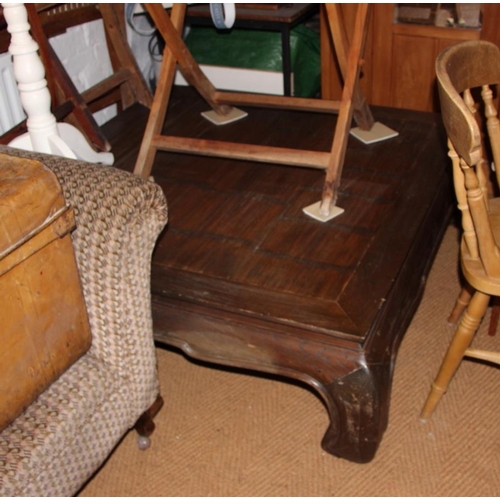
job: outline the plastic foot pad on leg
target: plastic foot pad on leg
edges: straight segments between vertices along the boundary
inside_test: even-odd
[[[244,111],[234,107],[228,114],[224,115],[217,114],[214,110],[207,111],[201,113],[202,116],[211,122],[216,125],[223,125],[231,123],[244,118],[249,114]]]
[[[336,206],[330,208],[330,212],[327,216],[323,215],[320,212],[321,200],[307,207],[303,208],[303,212],[307,215],[321,222],[326,222],[344,213],[344,209]]]
[[[370,144],[390,139],[395,137],[400,134],[396,131],[379,122],[375,122],[371,130],[362,130],[358,127],[354,128],[350,130],[350,134],[366,144]]]

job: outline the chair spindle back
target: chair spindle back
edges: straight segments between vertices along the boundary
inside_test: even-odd
[[[500,126],[490,86],[500,83],[500,51],[496,45],[482,41],[472,41],[458,44],[445,49],[439,56],[436,62],[436,71],[443,121],[448,135],[449,155],[452,159],[454,183],[459,208],[462,214],[463,237],[470,257],[480,259],[487,276],[500,276],[500,251],[495,241],[488,216],[487,179],[485,173],[488,169],[487,164],[486,146],[482,140],[480,125],[485,123],[493,160],[496,167],[497,180],[500,187]],[[472,90],[476,88],[480,88],[483,105],[479,105],[474,100]],[[484,120],[476,112],[484,107]]]

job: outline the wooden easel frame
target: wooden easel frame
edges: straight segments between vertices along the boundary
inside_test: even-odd
[[[358,4],[354,30],[349,44],[339,4],[325,4],[328,26],[344,81],[342,97],[340,101],[264,95],[259,94],[224,92],[216,90],[200,69],[181,37],[187,4],[173,4],[170,17],[161,4],[144,4],[166,44],[156,91],[135,168],[133,173],[148,178],[151,172],[157,150],[222,157],[327,170],[321,202],[321,212],[326,216],[336,201],[345,155],[349,129],[353,116],[361,130],[371,130],[375,121],[358,84],[368,25],[369,4]],[[161,134],[166,115],[176,68],[177,63],[185,78],[201,95],[217,114],[225,115],[231,112],[233,105],[279,108],[324,113],[339,113],[330,153],[322,152],[179,137],[169,136]]]

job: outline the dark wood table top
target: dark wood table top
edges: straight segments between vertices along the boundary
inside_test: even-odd
[[[152,306],[156,342],[177,347],[191,357],[218,364],[289,377],[307,383],[322,397],[331,420],[321,444],[328,453],[361,463],[372,460],[388,422],[391,382],[398,348],[425,289],[425,280],[455,204],[445,137],[439,115],[395,109],[372,108],[375,119],[400,132],[397,138],[366,146],[350,136],[338,203],[346,213],[324,224],[302,214],[302,208],[320,199],[324,175],[322,171],[225,159],[159,152],[156,156],[152,174],[165,191],[169,206],[169,225],[159,239],[152,261]],[[336,117],[311,113],[249,108],[249,117],[225,126],[215,126],[199,115],[208,108],[191,88],[177,88],[173,91],[164,132],[173,135],[326,151],[330,149]],[[118,167],[133,170],[148,111],[135,105],[104,128],[113,147]]]
[[[152,287],[155,292],[199,304],[357,342],[365,339],[388,295],[436,194],[435,188],[449,172],[439,115],[393,109],[374,108],[375,118],[398,131],[401,135],[388,141],[365,145],[350,136],[338,203],[346,212],[330,222],[321,223],[304,215],[301,209],[320,199],[324,175],[321,171],[163,152],[158,152],[152,174],[166,193],[169,205],[169,227],[159,240],[153,261]],[[230,125],[217,127],[199,116],[207,107],[191,88],[175,89],[164,131],[173,135],[328,151],[331,144],[336,117],[331,115],[252,108],[248,117]]]

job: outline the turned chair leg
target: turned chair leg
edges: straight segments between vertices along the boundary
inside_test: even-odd
[[[462,360],[465,352],[471,343],[475,333],[479,326],[488,306],[490,296],[479,292],[475,292],[463,316],[451,342],[438,374],[433,384],[419,419],[423,422],[427,421],[435,409],[444,393],[445,393],[450,382]]]
[[[144,450],[148,449],[150,445],[150,440],[149,436],[152,434],[155,429],[155,424],[153,420],[162,407],[164,403],[163,398],[159,394],[152,406],[141,415],[137,421],[134,427],[138,434],[138,445],[139,449]]]
[[[462,314],[465,309],[469,303],[471,299],[472,295],[472,291],[468,284],[463,286],[461,291],[453,309],[448,319],[448,325],[456,325]]]
[[[469,303],[473,292],[468,285],[464,285],[452,311],[448,319],[448,324],[451,326],[455,326],[460,318],[463,312]],[[491,303],[492,307],[491,316],[488,332],[488,336],[495,336],[500,318],[500,303],[496,297],[492,297]]]
[[[500,317],[500,303],[498,303],[497,297],[493,297],[492,300],[492,308],[490,322],[488,331],[488,335],[491,336],[495,336],[497,329]]]

